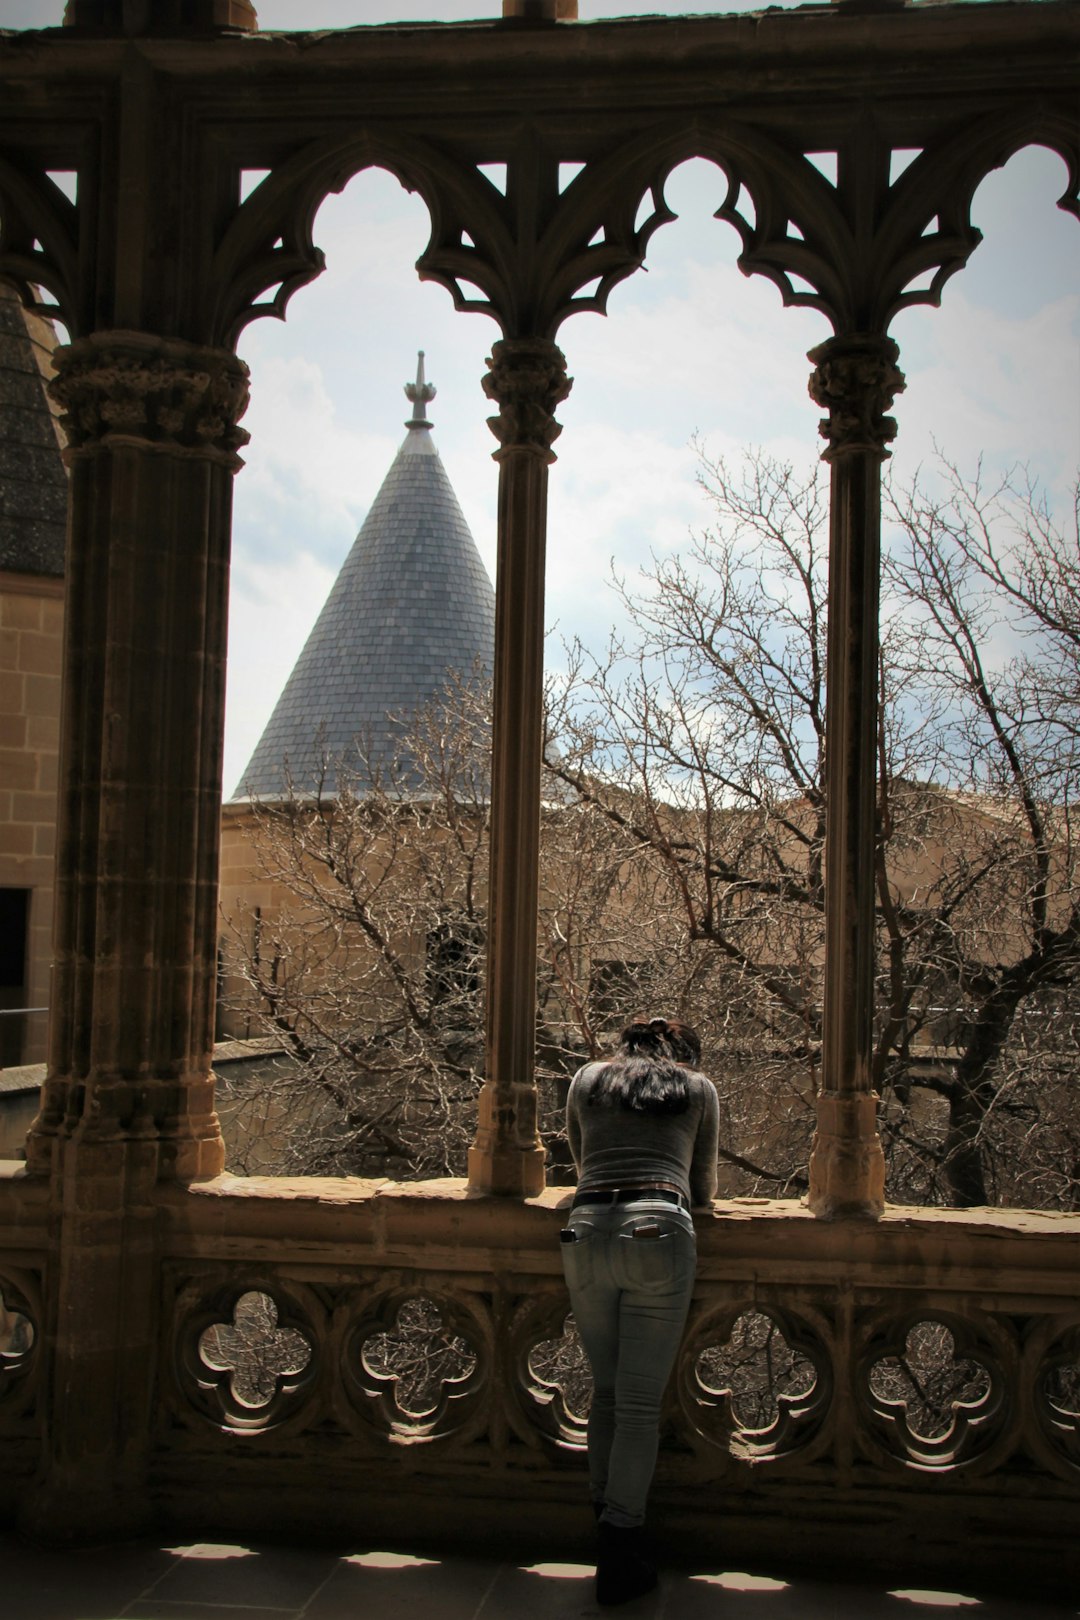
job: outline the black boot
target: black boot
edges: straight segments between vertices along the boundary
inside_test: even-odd
[[[645,1554],[642,1527],[619,1527],[601,1519],[599,1526],[599,1551],[596,1575],[596,1601],[603,1606],[613,1606],[628,1602],[653,1590],[658,1582],[657,1571]]]

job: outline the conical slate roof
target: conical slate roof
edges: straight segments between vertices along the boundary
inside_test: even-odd
[[[58,578],[64,575],[66,519],[68,488],[56,419],[45,391],[45,375],[51,372],[50,356],[57,340],[49,323],[24,310],[14,289],[0,281],[0,570]]]
[[[320,758],[344,761],[351,783],[362,791],[365,779],[358,767],[357,740],[371,765],[388,766],[397,752],[401,723],[440,694],[452,673],[470,677],[479,668],[491,675],[494,641],[495,593],[432,439],[431,424],[423,412],[436,390],[425,382],[422,352],[416,382],[404,390],[415,407],[408,431],[233,796],[269,800],[283,795],[288,780],[299,795],[317,790]]]

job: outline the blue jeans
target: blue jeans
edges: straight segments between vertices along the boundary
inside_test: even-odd
[[[661,1404],[686,1321],[695,1276],[696,1243],[692,1219],[683,1207],[645,1196],[623,1204],[581,1206],[570,1213],[567,1229],[574,1237],[561,1243],[563,1266],[576,1323],[592,1369],[594,1390],[588,1425],[588,1453],[592,1500],[605,1503],[603,1519],[621,1527],[641,1525],[657,1457]]]

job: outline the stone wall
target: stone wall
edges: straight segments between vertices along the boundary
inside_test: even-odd
[[[57,409],[46,392],[57,340],[52,323],[22,308],[12,287],[0,283],[0,891],[28,891],[24,953],[11,935],[24,926],[21,900],[8,893],[1,923],[9,940],[0,982],[0,1065],[40,1062],[46,1052],[45,1013],[13,1014],[15,1008],[46,1008],[49,997],[63,620],[65,532],[68,488]]]
[[[63,617],[63,580],[39,576],[0,573],[0,889],[30,890],[25,985],[0,989],[0,1005],[45,1008],[49,1001]],[[0,1022],[17,1030],[0,1033],[2,1061],[29,1063],[44,1061],[47,1019],[40,1012],[20,1018],[3,1018]]]

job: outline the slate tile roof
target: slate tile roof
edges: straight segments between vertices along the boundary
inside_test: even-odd
[[[320,759],[342,760],[356,788],[364,788],[357,755],[358,738],[373,766],[388,765],[398,751],[398,737],[409,716],[438,696],[452,672],[469,678],[477,668],[491,673],[494,643],[495,593],[431,436],[431,425],[421,411],[435,391],[422,383],[422,368],[418,382],[405,391],[418,404],[404,440],[232,797],[277,798],[284,792],[287,774],[299,794],[315,791]]]
[[[51,577],[64,576],[68,485],[56,422],[45,391],[45,378],[55,337],[48,323],[24,311],[13,288],[0,282],[0,570]]]

